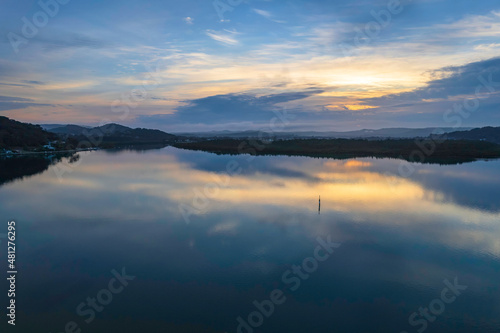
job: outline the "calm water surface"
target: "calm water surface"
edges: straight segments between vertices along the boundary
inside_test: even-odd
[[[459,165],[415,165],[416,173],[406,178],[397,175],[400,161],[388,159],[362,159],[340,160],[277,156],[258,157],[252,160],[247,156],[224,156],[167,148],[147,151],[100,151],[80,154],[80,160],[58,179],[68,162],[56,162],[40,173],[6,182],[0,188],[0,233],[6,232],[8,219],[17,221],[17,326],[8,332],[64,332],[68,322],[74,322],[82,332],[192,332],[209,333],[238,332],[238,316],[245,321],[262,322],[257,328],[240,326],[239,332],[347,332],[351,333],[384,332],[440,332],[500,332],[500,161],[483,161]],[[113,270],[123,270],[134,278],[103,307],[80,316],[76,307],[99,295],[105,302]],[[316,252],[318,236],[341,244],[324,262],[305,261],[311,273],[299,278],[290,271]],[[282,290],[281,302],[269,317],[257,315],[254,303],[269,300],[271,291]],[[444,293],[447,303],[440,301],[446,280],[453,284],[455,279],[468,289]],[[412,314],[431,305],[436,313],[414,316],[413,326],[408,322]],[[241,166],[241,172],[227,176],[226,167],[234,160]],[[7,285],[3,280],[0,302],[5,310]],[[6,242],[2,240],[0,254],[5,263]],[[319,194],[321,198],[321,215],[317,212]],[[190,219],[187,224],[179,206]],[[4,314],[1,327],[7,326]]]

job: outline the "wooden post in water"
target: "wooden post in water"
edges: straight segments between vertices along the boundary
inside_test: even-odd
[[[321,200],[319,195],[318,213],[319,214],[320,214],[321,204]]]

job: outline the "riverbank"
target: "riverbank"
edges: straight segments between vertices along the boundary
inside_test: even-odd
[[[55,154],[74,153],[88,151],[102,150],[99,148],[90,148],[88,149],[80,149],[66,150],[62,150],[34,151],[22,151],[14,153],[13,152],[9,153],[0,153],[0,157],[16,156],[35,155],[50,155]]]
[[[439,143],[428,139],[427,141],[407,139],[370,140],[354,139],[309,139],[262,141],[254,140],[219,139],[215,140],[204,140],[186,143],[176,143],[175,147],[184,149],[204,151],[219,154],[229,154],[272,155],[305,156],[323,158],[343,159],[361,157],[392,158],[402,159],[413,162],[428,163],[451,164],[474,161],[482,159],[500,158],[500,145],[483,141],[447,140]],[[425,145],[417,144],[425,141]]]

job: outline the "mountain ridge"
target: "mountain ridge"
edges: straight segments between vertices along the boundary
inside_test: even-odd
[[[500,144],[500,127],[493,127],[489,126],[481,128],[476,128],[466,131],[458,131],[448,134],[449,139],[463,140],[486,141],[495,143]]]

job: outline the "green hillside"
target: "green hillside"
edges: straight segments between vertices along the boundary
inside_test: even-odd
[[[53,140],[57,140],[57,135],[46,131],[41,128],[41,126],[16,121],[0,115],[0,149],[11,149],[18,148],[28,150],[42,147]]]

